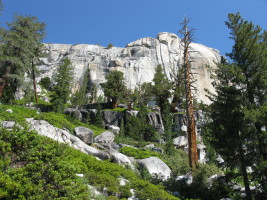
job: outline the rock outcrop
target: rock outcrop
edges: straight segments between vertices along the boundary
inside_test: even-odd
[[[143,38],[128,44],[125,48],[118,47],[106,48],[98,45],[80,44],[76,45],[64,44],[45,44],[47,51],[47,57],[42,59],[42,63],[38,67],[38,69],[41,73],[37,80],[38,81],[45,77],[53,77],[59,64],[64,58],[68,57],[74,67],[74,76],[72,88],[72,92],[77,91],[80,87],[86,69],[90,68],[90,76],[92,81],[98,88],[99,95],[102,92],[99,84],[105,81],[105,77],[109,71],[118,70],[123,72],[128,88],[133,89],[138,85],[144,82],[151,82],[154,76],[156,66],[161,63],[164,73],[168,79],[172,80],[176,77],[177,71],[181,66],[183,62],[183,48],[181,44],[181,40],[175,34],[163,32],[158,34],[157,38]],[[192,43],[190,57],[191,55],[192,67],[195,70],[196,86],[198,90],[195,94],[198,100],[208,104],[209,101],[204,90],[205,88],[214,93],[214,89],[211,83],[210,74],[207,65],[215,68],[216,63],[220,62],[221,57],[218,51],[200,44]]]
[[[145,167],[152,176],[154,176],[154,178],[161,179],[159,180],[165,181],[170,178],[171,174],[171,171],[169,167],[160,159],[156,157],[150,157],[148,158],[142,159],[137,161],[141,166]]]
[[[94,134],[93,131],[88,128],[82,127],[77,127],[73,130],[75,131],[75,135],[79,138],[84,142],[87,144],[92,144],[93,142],[93,138]]]

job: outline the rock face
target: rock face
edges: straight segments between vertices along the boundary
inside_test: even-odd
[[[93,131],[87,128],[83,127],[76,127],[74,130],[76,135],[84,142],[87,144],[92,144],[93,142],[93,135],[94,135]]]
[[[128,44],[125,48],[118,47],[106,48],[98,45],[78,44],[80,45],[60,44],[45,44],[47,50],[48,56],[42,59],[42,64],[38,66],[38,70],[41,72],[39,77],[37,77],[37,81],[45,77],[53,77],[59,64],[64,58],[68,57],[74,67],[74,76],[72,88],[73,93],[79,89],[83,79],[84,74],[87,68],[89,68],[91,79],[98,87],[99,94],[101,92],[99,84],[105,81],[105,77],[109,71],[116,70],[122,71],[128,88],[133,89],[139,84],[146,82],[151,82],[154,76],[156,66],[161,63],[164,73],[168,79],[173,80],[176,75],[178,68],[180,68],[183,62],[183,49],[181,45],[181,40],[175,34],[163,32],[158,34],[157,38],[143,38]],[[205,94],[204,89],[206,88],[213,92],[215,92],[211,84],[210,74],[206,66],[207,65],[214,67],[216,62],[220,62],[221,57],[218,51],[200,44],[192,43],[191,46],[192,51],[190,55],[192,63],[192,68],[195,68],[195,78],[197,79],[196,86],[198,90],[195,94],[198,100],[202,100],[204,103],[208,103],[209,101]]]
[[[94,138],[94,142],[99,143],[107,144],[111,144],[115,138],[115,136],[112,132],[106,131],[102,133]]]
[[[138,160],[138,163],[147,169],[150,174],[156,178],[160,179],[161,180],[166,181],[169,177],[170,179],[171,172],[170,168],[160,159],[156,157],[149,157],[144,159]]]

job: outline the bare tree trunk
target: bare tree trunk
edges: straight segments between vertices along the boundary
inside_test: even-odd
[[[189,57],[189,46],[191,42],[192,38],[192,30],[188,31],[188,23],[189,21],[186,17],[182,23],[183,27],[181,31],[180,31],[184,36],[183,42],[184,50],[184,74],[186,102],[186,110],[188,121],[187,131],[188,135],[189,151],[189,163],[192,170],[195,170],[198,162],[198,156],[197,147],[196,136],[195,123],[194,112],[192,91],[192,75]]]
[[[33,83],[35,98],[35,102],[37,105],[38,101],[38,97],[36,83],[35,72],[33,60],[32,61],[32,75]]]

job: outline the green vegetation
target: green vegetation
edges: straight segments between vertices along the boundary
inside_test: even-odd
[[[141,106],[141,108],[136,117],[134,116],[130,116],[127,120],[127,122],[125,126],[125,135],[132,138],[133,139],[139,141],[156,141],[161,138],[160,137],[153,126],[148,123],[147,118],[147,113],[148,113],[147,109],[143,106]]]
[[[73,68],[69,59],[67,58],[65,59],[64,59],[59,67],[56,75],[54,79],[55,79],[56,84],[53,86],[52,91],[51,99],[52,109],[53,111],[61,113],[64,111],[66,103],[70,99],[69,94],[70,96],[70,86],[72,79],[72,74]]]
[[[134,172],[117,164],[110,163],[110,161],[100,161],[77,150],[71,148],[64,144],[60,144],[48,138],[40,136],[33,132],[29,131],[26,128],[22,129],[17,128],[11,131],[1,129],[0,141],[0,164],[1,172],[0,181],[1,185],[0,194],[1,199],[46,199],[91,199],[90,192],[86,184],[94,185],[100,191],[105,190],[110,197],[116,195],[118,199],[127,198],[131,195],[130,188],[136,189],[136,196],[141,199],[177,199],[163,190],[164,188],[152,184],[138,179]],[[123,186],[119,185],[119,179],[123,177],[131,182]],[[79,177],[75,174],[84,174],[84,177]]]
[[[37,98],[35,76],[36,71],[35,66],[39,59],[39,58],[43,56],[43,46],[42,41],[45,36],[45,24],[39,22],[37,18],[32,16],[25,17],[16,15],[12,23],[8,23],[8,29],[1,29],[0,35],[2,46],[1,44],[0,66],[1,64],[0,73],[0,98],[2,102],[8,103],[12,103],[15,98],[15,94],[17,87],[24,83],[24,78],[25,72],[33,81],[33,86],[35,93],[35,99],[37,103]]]
[[[83,81],[81,85],[79,90],[74,94],[71,100],[72,105],[73,107],[77,107],[79,108],[83,105],[87,104],[89,99],[86,97],[86,93],[87,93],[91,84],[90,81],[90,70],[88,69],[86,69],[83,79]]]
[[[209,124],[209,129],[207,135],[210,143],[217,153],[221,155],[225,161],[227,167],[231,169],[238,169],[239,174],[243,177],[243,183],[245,187],[246,194],[246,198],[250,200],[254,198],[250,186],[250,182],[260,182],[264,190],[259,199],[265,199],[267,196],[266,184],[267,170],[266,159],[267,161],[267,152],[266,148],[267,142],[267,137],[266,130],[261,129],[266,125],[266,114],[260,111],[266,107],[267,84],[266,80],[267,76],[267,70],[266,66],[267,60],[267,32],[249,22],[242,19],[239,13],[236,14],[229,14],[226,24],[231,32],[231,37],[234,41],[232,52],[228,54],[233,62],[228,64],[223,58],[222,62],[215,71],[214,84],[217,95],[212,95],[210,100],[214,101],[210,107],[210,114],[211,120]],[[247,168],[248,166],[252,167],[254,172],[252,177],[248,175]],[[256,173],[257,167],[254,166],[261,166],[261,173]]]
[[[123,147],[119,149],[120,152],[128,156],[133,157],[136,159],[141,159],[148,158],[152,156],[159,157],[159,154],[155,152],[153,152],[146,150],[142,150],[130,147]]]
[[[52,112],[45,112],[37,113],[37,111],[32,109],[27,108],[23,106],[13,105],[14,106],[8,105],[2,105],[4,104],[0,105],[0,119],[3,120],[13,120],[22,125],[26,122],[25,118],[31,118],[31,117],[37,120],[45,120],[47,121],[54,126],[60,128],[65,128],[73,132],[74,128],[78,126],[81,126],[86,127],[94,131],[94,135],[96,136],[105,131],[104,129],[96,127],[96,126],[83,123],[64,114]],[[12,109],[13,113],[6,112],[4,111],[8,109]]]
[[[123,72],[117,71],[110,71],[106,77],[106,81],[107,80],[105,83],[101,83],[101,87],[103,88],[105,96],[108,98],[111,104],[111,108],[117,108],[117,105],[119,101],[123,99],[126,95],[127,90],[124,81],[124,76]]]

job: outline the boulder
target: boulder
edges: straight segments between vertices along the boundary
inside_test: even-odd
[[[11,113],[13,113],[13,110],[11,109],[7,109],[6,112]]]
[[[177,138],[173,139],[173,144],[178,148],[184,147],[188,145],[188,141],[186,137],[184,136],[178,136],[180,137],[175,137]]]
[[[146,149],[151,149],[155,147],[154,144],[149,144],[144,147]]]
[[[102,133],[94,138],[94,142],[97,143],[101,143],[110,144],[114,141],[115,137],[115,136],[112,132],[108,131],[106,131]]]
[[[162,148],[154,148],[156,147],[152,148],[151,150],[162,154],[164,152]]]
[[[191,185],[193,182],[193,177],[191,173],[187,173],[187,174],[176,177],[176,181],[186,181],[184,182],[188,185]]]
[[[150,157],[148,158],[142,159],[137,161],[142,167],[146,168],[151,175],[156,178],[160,180],[165,181],[169,179],[171,175],[171,171],[169,167],[160,159],[156,157]]]
[[[120,128],[118,126],[112,125],[106,125],[106,128],[117,136],[118,134],[119,136]]]
[[[76,127],[74,130],[75,134],[84,142],[87,144],[89,144],[93,143],[93,135],[94,135],[93,131],[88,128],[82,127]]]
[[[123,116],[123,112],[119,112],[110,110],[107,110],[103,111],[103,118],[106,125],[113,125],[117,126],[119,125],[119,121]]]
[[[2,124],[3,128],[10,129],[14,128],[16,124],[15,121],[2,121]]]
[[[131,169],[135,169],[135,168],[130,159],[125,155],[113,149],[112,148],[109,152],[109,153],[111,156],[111,158],[112,162],[117,163],[121,165],[127,166],[131,168]]]

